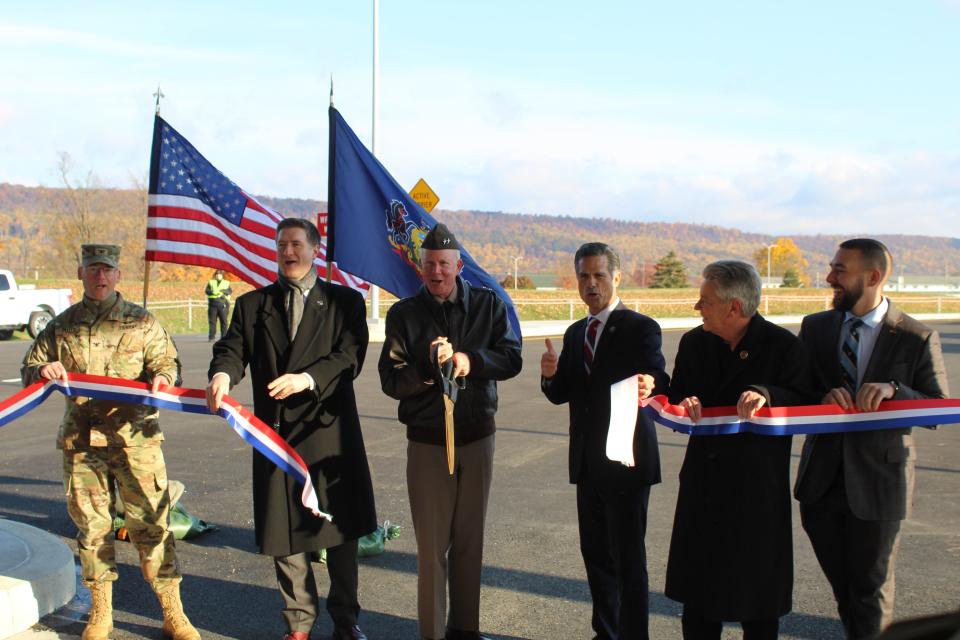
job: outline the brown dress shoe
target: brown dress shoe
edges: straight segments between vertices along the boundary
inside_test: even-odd
[[[336,626],[332,636],[332,640],[367,640],[367,637],[356,624],[351,626]]]

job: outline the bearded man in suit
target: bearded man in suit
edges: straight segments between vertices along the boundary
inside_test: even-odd
[[[895,564],[902,520],[909,516],[914,483],[915,447],[910,427],[897,429],[810,435],[805,439],[794,494],[799,501],[803,526],[833,590],[847,638],[854,639],[873,637],[892,622],[895,580]],[[881,294],[893,267],[892,255],[880,241],[859,237],[841,243],[830,265],[827,281],[834,290],[833,309],[805,317],[799,334],[814,362],[823,403],[866,411],[875,411],[882,401],[948,397],[947,380],[938,333],[907,315]]]

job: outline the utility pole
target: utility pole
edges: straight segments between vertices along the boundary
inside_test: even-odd
[[[513,288],[516,293],[518,286],[518,262],[522,260],[524,256],[513,256],[514,266],[514,286]]]
[[[767,286],[769,289],[772,285],[771,280],[771,275],[772,255],[771,250],[777,245],[775,244],[771,245],[767,245],[768,258],[767,273]]]

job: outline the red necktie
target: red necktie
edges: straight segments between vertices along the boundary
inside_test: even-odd
[[[584,363],[587,375],[590,375],[595,349],[598,330],[601,323],[599,319],[595,318],[591,318],[585,335],[584,350]]]

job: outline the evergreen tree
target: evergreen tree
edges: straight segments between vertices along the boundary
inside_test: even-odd
[[[792,267],[788,267],[784,272],[781,287],[788,288],[798,288],[803,286],[798,273],[797,270]]]
[[[690,286],[686,268],[682,261],[678,258],[674,251],[670,251],[669,253],[659,259],[654,269],[653,277],[650,286],[652,288],[682,288]]]

